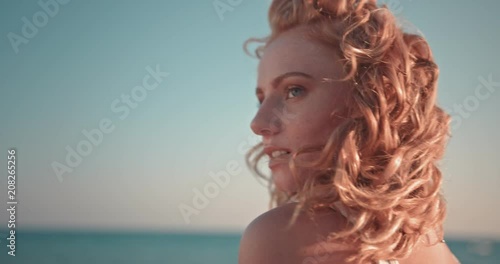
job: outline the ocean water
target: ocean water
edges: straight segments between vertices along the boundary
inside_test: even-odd
[[[8,241],[6,232],[1,232],[1,239],[0,264],[12,263],[31,264],[85,264],[104,263],[109,264],[156,263],[179,264],[236,264],[241,234],[172,234],[136,233],[68,232],[26,232],[18,231],[16,235],[16,257],[7,254],[8,249],[6,245]],[[500,264],[500,241],[482,240],[456,240],[446,239],[447,244],[463,264]]]

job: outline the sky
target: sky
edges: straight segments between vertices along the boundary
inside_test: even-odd
[[[260,139],[250,130],[250,122],[257,110],[255,93],[257,60],[244,54],[243,43],[249,37],[264,37],[269,33],[266,13],[271,0],[137,1],[24,1],[4,1],[0,10],[0,151],[4,152],[0,161],[0,200],[7,206],[7,150],[16,149],[16,219],[18,229],[140,230],[206,232],[240,232],[256,217],[267,210],[269,196],[266,188],[245,168],[244,153]],[[452,136],[441,164],[448,209],[445,230],[449,236],[485,236],[500,237],[500,201],[497,194],[500,184],[500,116],[500,89],[499,16],[500,2],[492,0],[473,1],[387,0],[378,3],[386,3],[403,22],[408,31],[419,32],[428,40],[440,69],[438,103],[453,116]],[[0,210],[0,229],[7,228],[7,210]]]

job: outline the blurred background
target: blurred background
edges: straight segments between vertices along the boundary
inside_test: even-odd
[[[3,159],[0,163],[0,252],[0,263],[236,263],[241,232],[254,218],[268,209],[268,191],[247,169],[244,159],[245,152],[260,140],[250,131],[250,122],[257,110],[255,92],[257,59],[245,55],[242,45],[247,38],[266,36],[269,32],[266,12],[272,0],[132,1],[23,0],[2,2],[0,10],[0,148]],[[500,202],[497,194],[500,184],[500,116],[500,65],[499,2],[492,0],[473,1],[385,0],[378,3],[388,5],[408,31],[425,35],[440,68],[438,103],[453,116],[452,136],[441,164],[448,207],[445,232],[447,243],[462,263],[500,263]],[[16,150],[16,187],[15,199],[8,199],[7,151],[12,148]],[[15,200],[15,257],[8,255],[12,218],[8,210]]]

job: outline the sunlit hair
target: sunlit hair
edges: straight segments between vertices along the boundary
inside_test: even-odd
[[[271,197],[270,208],[292,201],[298,202],[296,212],[290,223],[294,222],[299,211],[305,209],[309,212],[318,207],[328,207],[338,210],[344,209],[351,222],[348,229],[338,233],[332,233],[328,238],[338,241],[357,241],[361,245],[349,260],[358,263],[375,262],[382,259],[406,258],[422,236],[432,230],[438,231],[438,237],[443,237],[442,225],[446,214],[446,202],[441,192],[442,176],[437,163],[442,158],[449,135],[450,116],[436,105],[438,69],[426,40],[421,36],[404,32],[393,15],[385,5],[379,6],[372,0],[329,0],[320,1],[323,13],[313,6],[312,1],[300,0],[274,0],[270,6],[268,17],[272,34],[263,38],[249,38],[243,47],[248,54],[247,45],[253,42],[265,43],[255,50],[256,58],[261,58],[266,46],[285,31],[298,26],[308,26],[308,37],[337,51],[345,73],[343,80],[352,88],[341,124],[336,127],[321,150],[321,155],[316,162],[307,164],[296,162],[297,156],[312,149],[302,149],[292,155],[289,165],[293,175],[300,183],[297,193],[286,193],[278,190],[271,179],[259,170],[258,163],[264,155],[261,143],[253,147],[246,155],[247,164],[255,174],[268,180]],[[298,177],[296,170],[300,168],[314,168],[315,172],[305,177]]]

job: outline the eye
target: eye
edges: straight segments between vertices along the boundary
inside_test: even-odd
[[[257,108],[260,108],[264,100],[263,96],[259,95],[257,97],[257,102],[255,103]]]
[[[293,97],[299,96],[301,94],[306,90],[304,88],[300,86],[292,85],[293,86],[289,86],[289,88],[287,90],[287,95],[293,94]],[[288,96],[287,99],[289,99]]]
[[[288,95],[292,94],[293,97],[299,96],[306,91],[306,89],[300,86],[294,85],[290,85],[285,89],[287,94],[287,98],[285,99],[291,99]],[[263,99],[262,101],[260,97],[256,103],[256,107],[259,108],[262,104]]]

